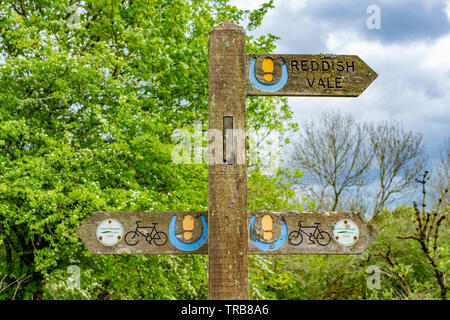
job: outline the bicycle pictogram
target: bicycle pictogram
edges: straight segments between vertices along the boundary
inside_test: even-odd
[[[320,222],[314,223],[314,226],[303,226],[301,220],[298,223],[299,228],[289,233],[288,239],[290,244],[295,246],[300,245],[303,241],[303,233],[308,237],[311,244],[317,243],[322,246],[328,245],[331,240],[330,234],[325,231],[319,229]],[[315,229],[311,232],[307,233],[302,229]]]
[[[157,246],[162,246],[166,244],[168,238],[166,233],[162,231],[157,231],[156,229],[157,223],[154,223],[150,226],[141,226],[138,224],[142,221],[136,221],[136,229],[133,231],[129,231],[125,236],[125,241],[127,245],[132,246],[136,245],[139,241],[142,235],[149,244],[153,243]]]

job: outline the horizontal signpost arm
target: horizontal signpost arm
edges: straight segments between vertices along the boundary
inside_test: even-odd
[[[207,225],[208,211],[203,212],[95,212],[76,232],[91,253],[96,254],[207,254],[207,247],[208,229]],[[106,236],[112,237],[111,232],[116,229],[108,230],[108,225],[120,225],[122,232],[113,235],[117,243],[112,242],[111,245],[105,245]]]
[[[373,70],[361,59],[355,55],[345,55],[321,54],[317,55],[303,54],[248,54],[246,62],[247,78],[246,88],[247,96],[317,96],[340,97],[357,97],[378,77],[377,73]]]
[[[76,232],[81,239],[92,254],[208,254],[208,212],[95,212]],[[359,213],[349,212],[320,212],[298,211],[280,212],[274,211],[248,212],[248,254],[361,254],[377,236],[377,231]],[[116,241],[105,245],[106,235]],[[122,228],[121,233],[111,234],[117,230],[116,225]]]
[[[249,254],[359,254],[365,251],[378,234],[374,227],[365,221],[360,213],[350,212],[317,212],[299,211],[283,212],[267,211],[267,212],[250,213],[249,232]],[[268,226],[264,224],[264,220],[269,221]]]

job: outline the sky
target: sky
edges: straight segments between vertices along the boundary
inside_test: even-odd
[[[312,54],[325,53],[357,55],[378,73],[378,78],[357,98],[303,97],[289,97],[289,104],[294,112],[294,120],[300,124],[302,120],[319,115],[322,110],[337,110],[351,114],[358,121],[398,120],[403,123],[406,129],[424,133],[427,154],[432,158],[439,157],[439,148],[450,135],[450,0],[274,0],[275,8],[270,10],[265,17],[261,27],[249,35],[257,35],[270,33],[282,38],[276,42],[278,48],[272,53]],[[235,5],[240,9],[256,9],[265,1],[257,0],[231,0],[231,4]],[[373,6],[379,9],[379,20],[373,20],[374,16]]]

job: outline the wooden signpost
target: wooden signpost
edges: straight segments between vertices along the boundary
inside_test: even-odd
[[[268,95],[283,96],[325,96],[348,97],[357,97],[377,78],[378,74],[374,71],[357,56],[353,55],[340,55],[328,54],[312,55],[290,54],[283,55],[277,54],[264,55],[250,54],[247,58],[248,75],[247,80],[247,96],[264,96]]]
[[[95,212],[80,228],[77,232],[90,252],[94,254],[208,254],[208,212]],[[359,213],[349,212],[291,212],[252,212],[248,214],[248,236],[247,246],[249,254],[360,254],[365,250],[377,235],[376,230],[361,217]],[[107,236],[111,237],[111,242],[106,245],[102,242],[108,241]],[[120,228],[115,226],[116,221],[120,223]]]
[[[245,55],[245,33],[242,28],[226,21],[211,30],[209,45],[209,125],[210,133],[209,156],[209,212],[95,212],[76,232],[92,254],[209,254],[209,299],[248,299],[248,254],[361,254],[377,236],[377,231],[356,212],[247,212],[246,115],[246,96],[258,95],[325,96],[355,97],[362,93],[378,75],[357,56],[315,55]]]

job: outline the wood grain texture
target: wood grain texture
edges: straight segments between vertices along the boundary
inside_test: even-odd
[[[245,227],[248,232],[248,254],[359,254],[365,251],[378,234],[374,227],[363,219],[359,213],[353,212],[283,212],[266,211],[262,212],[248,212],[248,222],[255,216],[254,228]],[[178,239],[186,243],[193,243],[201,237],[203,231],[200,216],[204,216],[208,224],[208,212],[95,212],[76,232],[91,253],[96,254],[208,254],[208,242],[204,243],[200,248],[194,251],[186,251],[178,249],[169,241],[163,246],[157,246],[153,244],[148,244],[143,238],[134,246],[127,245],[123,239],[116,245],[111,247],[102,245],[96,236],[96,230],[99,223],[107,219],[114,219],[120,222],[124,229],[124,237],[127,232],[135,230],[137,221],[141,221],[140,225],[147,226],[157,223],[156,229],[169,235],[169,222],[175,214],[176,220],[174,232]],[[297,245],[292,245],[288,239],[280,248],[272,251],[262,250],[255,246],[253,236],[261,242],[270,244],[281,237],[282,225],[285,221],[288,234],[299,229],[298,222],[302,221],[303,227],[311,227],[317,222],[319,230],[327,232],[331,237],[333,233],[333,227],[336,222],[344,219],[351,220],[358,225],[360,233],[359,238],[355,244],[347,247],[341,245],[332,237],[330,242],[325,246],[310,241],[307,235],[303,234],[303,242]],[[194,226],[192,238],[188,239],[183,238],[183,228],[182,221],[184,216],[188,214],[194,216]],[[272,239],[265,240],[261,220],[266,215],[270,215],[273,220]],[[305,233],[313,232],[315,228],[304,228]],[[233,225],[226,228],[232,229]]]
[[[269,212],[250,213],[249,218],[256,216],[254,226],[254,230],[249,230],[250,234],[249,243],[249,254],[359,254],[365,251],[372,241],[379,235],[373,226],[364,220],[360,213],[352,212],[281,212],[267,211]],[[338,243],[333,236],[333,227],[339,220],[346,220],[353,221],[359,227],[359,238],[352,246],[344,246]],[[254,234],[256,240],[268,243],[272,243],[281,237],[281,229],[284,222],[286,223],[288,237],[281,247],[272,251],[267,251],[259,249],[255,244]],[[261,225],[261,218],[267,214],[271,215],[274,221],[273,239],[266,241],[263,236],[263,231]],[[291,243],[289,236],[293,231],[295,236],[298,229],[299,231],[299,221],[302,221],[302,241],[292,241],[295,245]],[[318,241],[323,244],[319,244],[317,240],[317,233],[314,239],[314,234],[316,223],[320,232],[326,232],[330,237],[329,243],[324,233],[323,238]],[[308,237],[311,232],[313,237]]]
[[[175,214],[176,218],[174,233],[179,240],[188,244],[197,241],[203,232],[200,216],[203,215],[207,223],[207,212],[96,212],[77,230],[77,234],[84,243],[90,252],[94,254],[207,254],[207,242],[201,247],[194,251],[181,250],[175,247],[168,238],[166,244],[159,246],[155,245],[154,242],[147,242],[144,236],[139,235],[139,239],[135,245],[128,245],[125,240],[126,233],[136,231],[136,222],[140,221],[139,226],[152,226],[153,223],[157,223],[156,228],[156,232],[163,232],[169,237],[169,225],[172,218]],[[105,246],[97,239],[96,232],[98,224],[106,219],[114,219],[121,223],[124,231],[122,240],[116,246]],[[188,214],[194,216],[194,227],[192,239],[183,239],[183,231],[182,218]],[[152,230],[145,228],[138,229],[144,233]]]
[[[209,182],[209,242],[208,246],[209,262],[209,299],[248,299],[248,267],[247,244],[248,240],[247,225],[247,173],[245,148],[237,149],[237,143],[233,143],[233,161],[218,163],[211,160],[212,152],[210,143]],[[245,50],[245,33],[242,28],[232,23],[225,22],[210,30],[209,49],[209,129],[224,131],[224,117],[232,117],[233,130],[239,130],[243,136],[245,146],[246,113],[245,70],[246,59]]]
[[[277,96],[323,96],[346,97],[357,97],[378,77],[377,73],[368,66],[365,62],[355,55],[324,55],[294,54],[247,54],[246,71],[247,96],[264,96],[268,95]],[[259,90],[251,80],[249,74],[252,58],[256,58],[255,69],[255,75],[257,80],[263,84],[269,85],[276,83],[280,80],[282,72],[282,64],[280,58],[284,60],[286,64],[288,72],[288,79],[286,84],[280,89],[274,92],[268,92]],[[267,82],[264,78],[263,62],[264,58],[271,58],[274,62],[274,75],[273,80]]]

